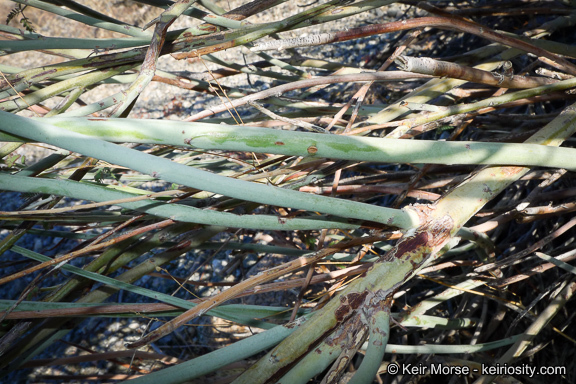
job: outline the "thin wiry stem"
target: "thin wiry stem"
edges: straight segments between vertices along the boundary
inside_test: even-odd
[[[277,86],[272,88],[249,95],[226,104],[222,104],[189,117],[184,121],[196,121],[215,114],[225,111],[232,106],[237,107],[255,101],[264,99],[273,96],[279,97],[284,93],[292,90],[311,87],[322,84],[329,84],[349,82],[376,81],[384,81],[416,79],[431,77],[427,75],[410,75],[404,72],[398,71],[389,71],[387,72],[363,73],[322,77],[302,80]]]

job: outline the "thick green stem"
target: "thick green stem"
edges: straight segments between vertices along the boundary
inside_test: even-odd
[[[472,164],[538,166],[545,164],[550,167],[563,168],[576,171],[576,150],[572,148],[556,148],[535,144],[521,143],[458,142],[423,140],[401,140],[381,138],[332,135],[293,131],[285,131],[254,127],[199,123],[186,123],[164,120],[52,118],[36,120],[42,123],[102,140],[114,142],[127,142],[181,146],[195,149],[212,150],[241,151],[282,155],[337,159],[383,163],[442,164]],[[19,140],[15,136],[0,135],[1,140]]]
[[[52,126],[41,121],[29,119],[3,112],[0,112],[2,119],[0,130],[11,134],[25,137],[32,140],[52,144],[87,156],[104,160],[110,163],[124,166],[160,179],[194,188],[254,202],[321,212],[343,217],[378,222],[402,228],[412,228],[417,221],[414,215],[406,211],[387,208],[351,201],[307,194],[281,188],[229,178],[176,163],[164,158],[160,158],[141,152]]]

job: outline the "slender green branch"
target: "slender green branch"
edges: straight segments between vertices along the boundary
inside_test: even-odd
[[[303,324],[305,324],[306,318],[300,318],[293,322],[279,326],[234,343],[227,347],[219,349],[183,363],[134,379],[130,380],[130,384],[151,384],[158,383],[159,380],[166,384],[171,384],[182,383],[200,377],[217,370],[231,363],[247,358],[274,346],[291,334]]]
[[[230,108],[236,108],[250,102],[265,99],[272,96],[280,97],[283,93],[293,90],[317,86],[318,85],[353,82],[376,81],[386,81],[403,80],[429,78],[429,75],[414,74],[410,74],[400,71],[387,71],[389,72],[358,73],[320,77],[292,82],[254,93],[239,99],[216,106],[198,113],[186,119],[185,121],[196,121],[215,114],[226,111]]]
[[[119,24],[108,21],[104,21],[98,18],[92,17],[68,10],[62,8],[39,0],[12,0],[18,3],[28,5],[62,16],[66,18],[80,22],[90,26],[108,30],[135,37],[149,37],[151,36],[150,32],[144,32],[142,29],[125,23]]]
[[[101,275],[97,273],[86,271],[80,268],[70,265],[63,265],[61,268],[76,275],[104,284],[118,290],[123,290],[164,302],[184,309],[194,308],[197,304],[166,294],[133,285],[127,282]],[[229,312],[225,306],[221,306],[210,313],[215,316],[265,329],[274,328],[272,324],[242,316],[242,312],[233,311]],[[12,250],[24,256],[40,262],[44,262],[52,260],[51,258],[18,246],[13,246]]]
[[[335,221],[320,217],[282,219],[282,217],[269,215],[240,215],[207,209],[201,209],[186,205],[162,203],[161,201],[148,199],[129,202],[119,202],[113,200],[126,200],[137,197],[137,195],[96,185],[66,180],[45,179],[1,174],[0,172],[0,185],[2,189],[28,193],[44,193],[70,197],[81,200],[89,200],[99,202],[114,201],[113,204],[126,208],[141,211],[159,217],[172,219],[177,221],[211,225],[268,230],[306,230],[328,228],[353,229],[359,226],[344,221]],[[8,217],[11,212],[1,212]]]
[[[135,65],[144,58],[144,49],[139,48],[134,50],[74,60],[67,62],[44,66],[27,70],[8,76],[8,79],[16,90],[21,91],[32,85],[61,76],[84,72],[93,69],[100,69],[131,64]],[[0,79],[0,88],[1,90],[0,97],[6,97],[4,91],[9,95],[13,95],[12,87],[3,79]]]
[[[73,89],[84,88],[124,72],[132,68],[132,65],[123,65],[125,66],[114,67],[107,70],[99,71],[93,71],[89,73],[58,82],[22,97],[16,97],[8,101],[0,102],[0,110],[8,110],[13,112],[17,112],[39,103],[47,99]],[[80,95],[75,96],[79,97]]]
[[[487,98],[474,103],[454,105],[441,110],[417,117],[400,121],[398,123],[409,127],[413,127],[441,119],[446,117],[464,113],[473,112],[483,108],[498,106],[509,102],[540,95],[546,94],[557,91],[561,91],[576,87],[576,78],[565,80],[552,84],[505,94],[501,96]]]
[[[109,50],[131,48],[150,44],[150,37],[119,38],[97,39],[91,39],[87,38],[83,39],[75,38],[51,37],[46,37],[39,39],[16,41],[2,41],[2,45],[1,50],[7,54],[18,53],[16,52],[52,49],[71,49],[94,50]]]

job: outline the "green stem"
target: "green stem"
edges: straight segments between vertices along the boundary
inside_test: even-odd
[[[193,223],[265,230],[317,230],[325,228],[354,229],[359,227],[358,225],[340,221],[329,220],[324,217],[294,218],[283,220],[280,216],[266,215],[240,215],[207,209],[201,209],[186,205],[163,203],[157,200],[146,199],[132,202],[119,202],[113,204],[126,208],[148,213],[157,217],[168,218],[178,221]],[[2,174],[0,172],[0,185],[6,190],[30,193],[43,193],[69,197],[81,200],[87,200],[99,202],[134,198],[139,196],[133,194],[96,185],[65,180],[44,179]]]
[[[347,384],[359,384],[372,382],[377,373],[379,368],[382,363],[389,337],[390,329],[390,308],[385,308],[384,310],[376,311],[371,318],[367,320],[370,325],[370,333],[368,343],[368,347],[359,368]]]
[[[576,87],[576,78],[572,78],[567,80],[557,82],[557,83],[514,92],[495,97],[487,98],[474,103],[454,105],[441,110],[410,119],[404,120],[400,123],[413,127],[441,119],[449,116],[471,112],[484,108],[492,107],[504,104],[510,102],[557,91],[565,90]]]
[[[158,144],[204,149],[266,153],[281,155],[298,156],[384,163],[441,164],[483,164],[496,165],[500,164],[530,166],[544,166],[576,170],[576,150],[572,148],[543,146],[538,144],[515,143],[455,142],[424,140],[402,140],[368,137],[331,135],[294,131],[286,131],[244,126],[230,126],[202,123],[187,123],[165,120],[105,119],[64,118],[57,117],[49,119],[34,119],[45,125],[107,141]],[[0,136],[1,140],[10,140],[10,136]]]
[[[63,129],[55,127],[42,121],[29,119],[0,111],[2,118],[1,130],[11,134],[54,145],[114,164],[121,165],[163,180],[232,197],[264,204],[268,204],[325,213],[343,217],[378,222],[402,228],[412,228],[418,221],[414,214],[407,211],[387,208],[352,201],[297,192],[276,187],[233,179],[196,169],[161,158]],[[27,127],[24,132],[21,127]]]
[[[108,30],[135,37],[148,37],[152,34],[148,32],[143,32],[142,29],[125,23],[119,24],[114,23],[78,13],[38,0],[13,0],[14,2],[27,5],[53,13],[69,19],[77,21],[87,25]]]
[[[31,106],[39,103],[47,99],[60,94],[69,90],[86,87],[131,69],[133,65],[125,65],[105,70],[92,72],[65,80],[59,82],[41,89],[25,96],[16,98],[8,101],[0,102],[0,110],[9,110],[15,112],[23,110]]]

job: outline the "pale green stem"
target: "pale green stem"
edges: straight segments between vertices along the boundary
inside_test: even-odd
[[[484,108],[498,106],[510,102],[553,92],[565,90],[576,87],[576,77],[571,79],[560,81],[557,83],[514,92],[495,97],[487,98],[474,103],[456,105],[447,107],[441,110],[410,119],[402,121],[403,125],[413,127],[441,119],[449,116],[471,112]]]
[[[52,5],[42,1],[36,0],[13,0],[14,2],[27,5],[53,13],[64,17],[73,20],[98,28],[104,29],[119,33],[136,37],[150,37],[151,33],[142,31],[142,29],[125,23],[119,24],[112,23],[71,11],[67,9]]]
[[[246,66],[242,64],[228,62],[210,54],[206,55],[201,56],[205,61],[209,61],[220,65],[226,67],[231,68],[237,70],[242,73],[268,77],[277,79],[285,81],[295,81],[300,80],[304,77],[300,76],[289,76],[273,71],[253,70]]]
[[[261,57],[265,60],[278,67],[296,74],[302,78],[307,78],[311,77],[307,72],[300,69],[292,65],[270,55],[264,52],[258,52],[257,55]]]
[[[0,112],[1,117],[0,130],[11,134],[25,137],[32,140],[51,144],[95,158],[126,167],[167,181],[240,199],[261,203],[325,213],[342,217],[379,222],[402,228],[412,228],[418,221],[414,213],[335,198],[313,195],[261,184],[253,183],[229,178],[193,168],[131,149],[52,126],[42,121],[29,119],[3,112]]]
[[[284,383],[301,384],[309,383],[310,379],[326,370],[335,359],[339,356],[342,351],[342,344],[323,340],[320,344],[314,347],[313,353],[306,354],[296,365],[285,374],[281,378],[280,382]],[[343,331],[339,329],[334,332],[334,334],[330,335],[330,339],[339,339],[343,337],[342,333]]]
[[[485,284],[485,282],[478,280],[467,280],[456,285],[452,288],[447,289],[436,295],[420,302],[412,308],[409,313],[407,312],[401,314],[402,318],[398,319],[402,324],[405,321],[410,322],[410,318],[413,321],[418,319],[422,316],[429,310],[443,303],[468,291],[473,290],[479,286]]]
[[[197,0],[199,4],[200,4],[210,11],[218,15],[222,15],[226,13],[225,9],[221,7],[214,2],[209,0]]]
[[[450,192],[442,199],[438,203],[433,213],[439,217],[449,214],[457,224],[452,230],[454,234],[473,215],[492,199],[513,182],[517,180],[529,171],[529,168],[506,166],[508,167],[490,167],[482,170]],[[538,144],[542,146],[558,146],[576,131],[576,103],[565,109],[562,113],[526,141],[527,144]],[[576,78],[571,80],[576,83]]]
[[[20,147],[24,143],[13,142],[9,142],[7,143],[2,143],[0,146],[0,159],[1,159],[10,154]]]
[[[296,218],[283,220],[280,216],[264,215],[240,215],[207,209],[201,209],[186,205],[163,203],[157,200],[146,199],[133,202],[120,202],[113,204],[126,208],[148,213],[157,217],[168,218],[177,221],[211,225],[268,230],[317,230],[325,228],[355,229],[360,226],[340,221],[328,220],[324,217]],[[60,180],[35,178],[13,175],[0,174],[0,183],[1,189],[29,193],[43,193],[69,197],[81,200],[88,200],[98,202],[134,198],[139,196],[133,194],[96,185],[67,180]]]
[[[465,83],[466,81],[454,79],[434,79],[397,101],[402,101],[418,103],[425,103],[452,89]],[[399,116],[410,112],[409,108],[399,106],[397,102],[383,109],[383,110],[374,116],[370,117],[367,121],[360,123],[356,123],[354,127],[373,124],[380,124],[391,121]],[[497,59],[491,60],[488,62],[473,67],[475,68],[490,71],[495,69],[500,65],[503,60],[507,60],[511,54],[504,54],[512,51],[518,55],[518,50],[509,49]],[[492,55],[503,48],[495,46],[488,46],[480,49],[475,56],[475,60],[478,61]],[[398,138],[407,130],[398,128],[386,136],[392,138]]]
[[[297,25],[308,22],[310,23],[317,16],[327,12],[331,12],[336,9],[343,9],[339,7],[340,0],[333,0],[326,3],[279,21],[250,27],[221,34],[214,34],[204,39],[194,40],[189,41],[185,40],[174,42],[173,49],[177,51],[192,51],[212,45],[230,42],[231,46],[228,47],[243,45],[258,39],[280,31],[293,29]],[[342,12],[339,12],[337,18],[341,17]],[[307,26],[302,24],[300,27]]]
[[[370,318],[366,319],[367,323],[370,324],[370,331],[367,349],[359,368],[347,384],[356,384],[371,383],[376,375],[381,364],[385,353],[388,342],[390,330],[390,308],[384,310],[375,312]]]
[[[85,90],[85,87],[79,87],[72,89],[69,93],[60,103],[43,117],[50,117],[55,116],[64,112],[82,95]]]
[[[534,144],[519,143],[454,142],[427,140],[402,140],[368,137],[329,135],[305,132],[275,130],[264,128],[241,126],[230,126],[202,123],[187,123],[164,120],[105,119],[59,118],[35,119],[46,125],[106,141],[172,145],[197,149],[212,149],[276,154],[280,155],[299,156],[388,163],[437,164],[473,164],[537,166],[544,166],[576,170],[576,150],[572,148],[560,148]],[[1,140],[10,140],[10,136],[0,136]]]
[[[6,54],[10,54],[24,51],[68,49],[69,50],[97,50],[101,52],[108,50],[131,48],[150,44],[150,37],[120,38],[103,38],[97,39],[83,38],[45,37],[41,39],[10,41],[3,41],[1,48]],[[86,57],[87,53],[82,51],[82,57]]]
[[[171,384],[182,383],[200,377],[217,370],[229,364],[249,357],[255,354],[263,351],[277,344],[296,330],[303,324],[305,324],[305,318],[299,318],[295,322],[284,325],[281,325],[266,331],[236,342],[224,348],[219,349],[199,357],[168,368],[145,375],[135,379],[129,380],[129,384],[156,384],[160,382],[164,384]]]
[[[9,76],[8,79],[15,88],[20,91],[40,82],[52,79],[59,76],[72,74],[93,69],[130,64],[134,66],[144,57],[143,51],[139,48],[134,50],[107,55],[91,57],[69,61],[69,62],[54,64],[26,70]],[[3,86],[1,90],[0,97],[4,97],[6,91],[9,95],[13,94],[12,87],[0,80],[0,82]]]
[[[507,338],[491,342],[471,345],[445,345],[437,344],[415,345],[402,345],[388,344],[386,347],[386,353],[405,354],[463,354],[474,353],[493,350],[504,346],[512,344],[519,339],[520,335],[516,335]]]
[[[216,14],[211,14],[193,6],[186,10],[183,14],[203,21],[207,23],[230,29],[236,29],[248,25],[248,22],[235,20]],[[171,2],[160,2],[152,0],[144,1],[137,0],[137,2],[151,5],[165,9],[169,7]],[[210,33],[198,27],[193,27],[186,30],[194,35],[200,35]],[[287,0],[283,0],[282,2]]]
[[[85,87],[121,73],[132,68],[132,64],[99,71],[95,71],[79,76],[70,78],[48,86],[25,96],[21,97],[16,97],[8,101],[0,102],[0,110],[20,111],[47,99],[72,89]]]

